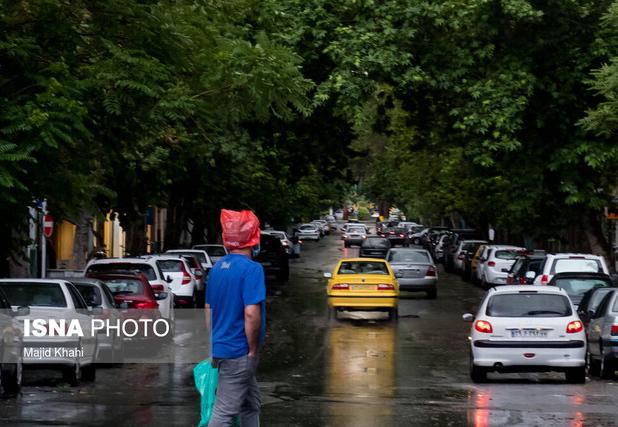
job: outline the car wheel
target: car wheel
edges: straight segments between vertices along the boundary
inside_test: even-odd
[[[94,382],[96,378],[96,367],[94,363],[92,363],[82,368],[81,373],[81,378],[83,381],[90,382]]]
[[[62,373],[63,379],[65,382],[72,386],[78,386],[82,376],[82,371],[81,366],[78,361],[72,365],[67,366],[63,367]]]
[[[437,289],[433,289],[428,291],[427,292],[427,297],[430,299],[436,299],[437,297]]]
[[[612,360],[610,360],[606,357],[602,355],[604,354],[601,352],[602,358],[601,356],[600,371],[600,378],[603,379],[610,379],[614,376],[615,366]]]
[[[487,370],[483,367],[475,366],[471,357],[470,366],[470,377],[473,383],[483,383],[487,382]]]
[[[584,365],[583,367],[569,368],[565,373],[566,381],[571,384],[584,384],[586,380],[586,369]]]
[[[420,245],[420,239],[416,238],[413,240],[413,244],[416,245]]]
[[[7,364],[3,364],[0,373],[0,379],[4,393],[8,395],[16,395],[20,392],[22,383],[23,367],[21,360],[16,363]]]

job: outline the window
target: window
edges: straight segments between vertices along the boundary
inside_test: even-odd
[[[602,267],[599,261],[595,259],[573,258],[560,258],[555,260],[553,266],[551,274],[557,274],[561,272],[603,272]]]
[[[384,262],[370,262],[357,261],[353,262],[343,262],[339,269],[338,274],[371,274],[388,275],[389,273],[387,266]]]
[[[379,238],[369,238],[364,241],[361,245],[362,247],[367,248],[367,247],[372,248],[390,248],[390,243],[387,239],[377,237]]]
[[[565,290],[569,296],[582,296],[588,291],[592,289],[604,287],[610,287],[610,283],[602,279],[587,278],[566,278],[562,279],[555,280],[555,285]]]
[[[198,252],[170,252],[170,254],[175,254],[187,256],[193,256],[197,258],[200,263],[207,263],[206,257],[204,253]]]
[[[488,303],[486,311],[487,316],[496,317],[563,317],[570,316],[572,312],[568,298],[562,295],[538,293],[530,293],[523,292],[515,294],[501,294],[492,296]]]
[[[519,254],[517,250],[497,250],[495,254],[495,258],[499,259],[508,260],[512,260],[516,259]]]
[[[392,251],[389,253],[388,260],[389,262],[398,263],[402,262],[421,263],[431,263],[431,260],[426,252],[414,251]]]
[[[118,262],[116,263],[108,263],[94,264],[88,267],[86,274],[112,274],[120,272],[133,271],[138,271],[144,274],[148,280],[157,280],[156,272],[152,266],[148,264],[134,263],[128,263]]]
[[[204,248],[209,256],[222,257],[226,255],[227,254],[225,248],[221,246],[210,246]]]
[[[607,306],[609,305],[609,302],[613,296],[613,292],[609,292],[602,300],[597,309],[595,312],[594,318],[599,318],[604,316],[607,310]]]
[[[50,307],[67,307],[65,296],[61,286],[56,283],[24,283],[15,282],[11,283],[0,283],[0,287],[5,293],[10,304],[15,306]]]
[[[66,285],[74,305],[76,309],[87,309],[88,307],[86,303],[81,295],[74,285],[70,284]]]
[[[83,284],[75,284],[75,286],[78,290],[82,296],[88,306],[95,307],[102,305],[101,293],[99,289],[95,286]]]
[[[157,264],[162,272],[164,273],[177,272],[181,272],[183,271],[182,266],[182,262],[179,260],[157,260]]]
[[[113,295],[126,294],[131,294],[140,295],[144,293],[143,285],[141,281],[137,279],[114,279],[106,281],[106,284],[112,293]]]

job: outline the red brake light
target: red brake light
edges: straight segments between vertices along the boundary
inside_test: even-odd
[[[495,267],[496,265],[497,264],[493,261],[489,261],[487,264],[487,266],[491,267]]]
[[[582,331],[583,329],[583,323],[578,320],[574,320],[576,321],[572,321],[567,325],[566,332],[569,333],[577,333]]]
[[[618,335],[618,325],[612,325],[611,328],[611,332],[610,332],[612,336]]]
[[[524,277],[519,277],[519,284],[527,284],[527,279]]]
[[[139,302],[134,304],[134,308],[139,309],[154,309],[158,308],[158,303],[155,301],[147,301],[145,302]]]
[[[391,284],[378,284],[378,290],[394,290],[394,286]]]
[[[485,333],[492,333],[493,331],[491,324],[489,322],[482,320],[477,320],[475,323],[475,328],[478,332]]]
[[[547,274],[543,274],[541,280],[541,284],[547,284],[549,281],[549,276]]]
[[[430,266],[427,271],[426,273],[426,277],[436,277],[436,271],[435,267],[431,266]]]
[[[348,290],[350,289],[349,284],[342,283],[344,284],[336,284],[332,286],[332,289],[335,290]]]
[[[181,263],[181,267],[183,274],[181,285],[186,285],[190,283],[191,281],[191,277],[189,273],[186,268],[184,263]]]

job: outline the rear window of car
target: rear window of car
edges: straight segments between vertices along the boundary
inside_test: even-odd
[[[148,280],[157,280],[155,271],[153,267],[148,264],[130,263],[124,263],[121,262],[117,263],[94,264],[87,268],[86,274],[90,273],[103,274],[112,274],[116,272],[123,271],[138,271],[144,274]]]
[[[347,231],[349,232],[347,233],[365,233],[365,229],[362,227],[349,227]]]
[[[210,246],[212,247],[205,247],[204,249],[207,253],[209,256],[222,257],[226,255],[226,252],[224,247],[214,246]]]
[[[401,262],[422,263],[429,263],[430,261],[428,254],[424,252],[416,251],[391,251],[388,256],[388,261],[395,263]]]
[[[565,278],[556,280],[554,284],[559,287],[565,290],[569,296],[583,296],[584,294],[592,289],[609,287],[611,286],[609,282],[605,280],[601,279],[587,278],[589,279],[581,278]]]
[[[171,254],[175,254],[189,256],[193,256],[197,258],[200,263],[207,263],[206,257],[203,253],[197,252],[170,252]]]
[[[183,271],[182,266],[182,262],[179,260],[157,260],[157,264],[161,270],[161,271],[165,273],[170,272],[181,272]]]
[[[353,262],[343,262],[338,270],[338,274],[371,274],[388,275],[389,273],[385,262],[373,262],[355,261]]]
[[[390,248],[390,243],[387,239],[383,238],[368,238],[360,245],[363,247],[384,248]]]
[[[495,254],[495,258],[499,259],[508,260],[512,260],[516,259],[519,254],[517,250],[497,250]]]
[[[140,280],[134,279],[112,279],[110,280],[106,280],[106,284],[113,295],[130,294],[140,295],[144,294],[144,288],[143,284]]]
[[[300,227],[300,230],[307,231],[315,231],[317,227],[313,225],[305,225]]]
[[[551,274],[557,274],[563,272],[603,272],[601,264],[598,260],[594,259],[576,258],[559,258],[554,261]]]
[[[496,317],[564,317],[572,315],[569,299],[563,295],[540,293],[518,293],[516,294],[501,294],[492,296],[488,302],[486,313],[487,316]]]
[[[4,292],[10,304],[14,306],[49,307],[67,307],[67,302],[61,286],[56,283],[0,283],[0,287]]]

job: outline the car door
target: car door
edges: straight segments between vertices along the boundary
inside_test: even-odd
[[[601,337],[604,320],[610,302],[613,298],[614,292],[609,292],[604,298],[596,310],[589,324],[587,333],[588,339],[588,347],[591,354],[598,357],[601,353]]]

